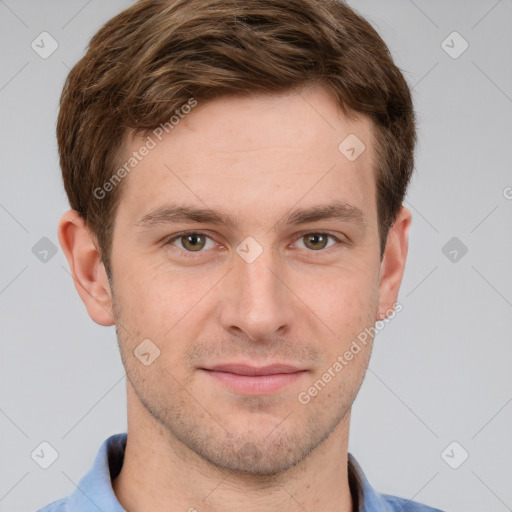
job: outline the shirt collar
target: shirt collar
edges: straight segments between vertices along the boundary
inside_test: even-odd
[[[123,464],[127,437],[127,433],[113,434],[103,442],[98,452],[90,471],[81,479],[76,490],[69,496],[69,510],[80,512],[96,512],[102,510],[113,512],[125,512],[114,493],[111,482],[119,473]],[[378,493],[371,486],[353,455],[348,452],[348,473],[349,485],[354,504],[354,510],[358,512],[371,512],[377,510],[383,512],[393,512],[390,504]]]
[[[352,454],[348,452],[348,473],[349,485],[354,505],[354,511],[361,512],[393,512],[393,508],[389,502],[380,494],[375,491],[367,479],[362,469]]]
[[[118,475],[123,463],[127,436],[127,433],[113,434],[102,443],[92,466],[88,473],[81,479],[76,490],[70,495],[68,510],[79,512],[99,512],[97,510],[113,512],[126,512],[117,499],[112,487],[112,479]]]

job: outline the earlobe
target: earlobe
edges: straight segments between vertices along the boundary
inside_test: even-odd
[[[112,300],[110,287],[100,253],[97,247],[96,240],[87,226],[84,220],[76,210],[69,210],[62,215],[58,227],[58,236],[60,244],[67,259],[75,286],[91,318],[97,323],[104,326],[109,326],[115,324],[112,312]]]
[[[389,231],[385,250],[380,269],[379,296],[379,303],[377,320],[382,320],[391,314],[397,301],[400,287],[404,271],[408,251],[409,231],[412,218],[411,211],[402,206],[398,214],[395,222]]]

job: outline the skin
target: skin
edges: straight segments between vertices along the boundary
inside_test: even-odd
[[[295,94],[220,99],[196,107],[124,178],[122,198],[116,215],[111,258],[112,284],[110,288],[95,238],[75,211],[65,212],[59,223],[59,239],[69,263],[76,287],[92,319],[100,325],[116,325],[121,356],[127,373],[128,437],[124,466],[112,486],[122,506],[129,511],[251,511],[300,510],[351,511],[353,504],[348,485],[347,458],[351,406],[362,383],[371,353],[372,340],[306,405],[297,396],[320,378],[362,331],[390,314],[397,299],[407,254],[411,212],[403,207],[389,233],[384,258],[380,259],[374,175],[374,142],[371,122],[365,117],[345,118],[328,92],[317,87]],[[227,362],[243,362],[257,367],[277,362],[292,364],[305,371],[294,382],[274,392],[253,396],[233,391],[199,368]],[[240,225],[232,230],[224,225],[189,222],[142,227],[135,223],[151,210],[171,202],[219,210],[237,219]],[[328,203],[340,199],[362,210],[366,220],[364,225],[348,220],[326,219],[299,225],[275,224],[292,209]],[[364,142],[366,149],[355,161],[349,161],[337,148],[351,132]],[[264,251],[249,264],[235,250],[248,235],[254,238]],[[133,352],[145,338],[159,348],[161,354],[146,367]],[[183,238],[164,243],[184,230],[202,232],[210,237],[188,244]],[[126,138],[126,156],[142,146],[144,137]],[[329,238],[315,241],[306,235],[328,232],[345,243]]]

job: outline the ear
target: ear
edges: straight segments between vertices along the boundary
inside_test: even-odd
[[[110,286],[97,244],[96,239],[87,226],[84,220],[76,210],[69,210],[62,215],[58,227],[58,238],[69,265],[75,286],[92,320],[103,326],[109,326],[115,324],[112,312],[112,300]]]
[[[409,232],[412,216],[410,210],[402,206],[393,225],[390,229],[388,235],[385,249],[380,268],[379,297],[378,314],[377,320],[381,320],[387,317],[393,309],[396,304],[405,266],[408,249],[409,236]]]

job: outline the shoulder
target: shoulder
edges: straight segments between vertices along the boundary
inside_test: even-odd
[[[428,506],[421,503],[403,498],[398,497],[385,494],[381,494],[382,499],[388,504],[390,505],[390,510],[398,512],[444,512],[439,509]]]
[[[65,497],[52,502],[37,510],[36,512],[69,512],[68,503],[68,497]]]

